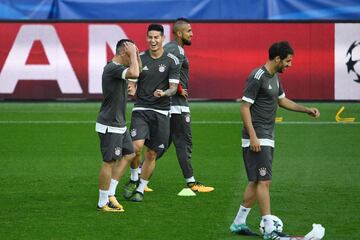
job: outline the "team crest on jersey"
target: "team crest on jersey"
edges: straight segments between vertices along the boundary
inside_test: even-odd
[[[116,156],[120,156],[122,151],[121,147],[116,147],[115,150],[115,154]]]
[[[265,176],[267,171],[268,170],[264,167],[263,167],[259,169],[258,168],[260,176]]]
[[[159,72],[164,72],[166,68],[166,65],[162,64],[160,64],[159,67]]]
[[[185,117],[185,121],[188,123],[190,123],[191,117],[190,119],[190,114],[186,114]]]
[[[136,129],[132,129],[130,132],[131,136],[134,137],[138,134],[137,133]]]

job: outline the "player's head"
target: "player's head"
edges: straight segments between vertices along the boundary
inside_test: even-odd
[[[120,54],[124,53],[124,44],[127,42],[133,43],[134,45],[134,41],[129,39],[122,39],[118,41],[116,47],[116,51],[115,51],[117,55],[122,55]]]
[[[179,18],[175,20],[173,27],[173,34],[175,39],[182,45],[191,45],[191,39],[193,35],[192,29],[189,20],[185,18]]]
[[[129,39],[122,39],[118,41],[116,47],[116,53],[114,57],[115,58],[122,64],[125,66],[129,66],[130,64],[130,57],[126,52],[125,44],[128,43],[134,44],[134,41]]]
[[[158,49],[162,48],[162,45],[165,38],[164,33],[164,29],[162,25],[158,24],[151,24],[148,26],[147,35],[147,40],[149,47],[150,50],[153,51],[157,51]]]
[[[291,63],[293,55],[294,55],[294,51],[293,49],[287,41],[283,41],[279,42],[276,42],[271,45],[268,51],[269,55],[269,60],[274,62],[276,66],[276,71],[282,73],[287,67],[291,67]]]

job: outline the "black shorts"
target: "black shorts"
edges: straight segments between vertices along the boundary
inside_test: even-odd
[[[192,147],[192,140],[191,121],[191,117],[190,113],[186,113],[184,112],[180,114],[173,114],[171,115],[170,124],[170,136],[171,134],[170,141],[174,141],[174,144],[182,146],[190,146],[191,149]]]
[[[103,162],[104,161],[108,162],[120,159],[125,155],[128,155],[134,153],[134,150],[130,135],[128,131],[128,130],[123,134],[106,132],[105,134],[99,133],[98,133],[100,140],[100,147],[103,158]]]
[[[164,115],[160,113],[150,110],[143,110],[139,111],[133,111],[131,119],[130,134],[133,141],[140,140],[145,140],[145,144],[148,148],[157,152],[157,158],[161,157],[168,147],[169,142],[170,130],[170,120],[169,116]]]
[[[262,151],[258,152],[251,151],[249,147],[247,147],[243,148],[243,158],[246,171],[248,178],[249,182],[256,182],[260,181],[271,180],[272,178],[272,169],[273,151],[274,151],[273,147],[267,146],[261,146],[261,150]]]

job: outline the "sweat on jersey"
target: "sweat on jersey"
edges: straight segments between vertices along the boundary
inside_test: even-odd
[[[247,80],[245,88],[244,88],[242,100],[251,104],[250,111],[253,126],[261,145],[274,147],[275,142],[274,141],[275,134],[274,132],[276,112],[278,105],[278,100],[285,97],[285,95],[277,72],[273,76],[266,70],[265,65],[252,71]],[[242,147],[248,147],[250,144],[250,138],[244,126],[242,133]]]

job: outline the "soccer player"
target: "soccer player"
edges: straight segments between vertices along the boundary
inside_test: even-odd
[[[122,39],[116,44],[116,53],[112,60],[104,68],[102,76],[102,83],[103,99],[96,123],[96,127],[100,140],[100,147],[103,159],[103,163],[100,171],[99,180],[99,197],[97,209],[106,212],[124,212],[123,206],[117,200],[115,196],[115,191],[119,180],[123,174],[130,161],[135,154],[129,133],[126,127],[126,122],[125,118],[128,89],[128,78],[138,78],[140,69],[138,51],[132,40]]]
[[[136,101],[132,112],[131,129],[130,133],[131,135],[136,155],[131,164],[131,178],[124,190],[124,197],[129,200],[139,202],[143,201],[144,194],[144,190],[147,186],[156,164],[156,160],[160,158],[168,147],[170,130],[170,97],[176,93],[180,77],[180,67],[178,58],[172,54],[165,51],[163,47],[163,43],[165,38],[163,26],[158,24],[152,24],[148,26],[147,35],[148,50],[140,54],[143,68],[136,85]],[[139,184],[136,181],[141,154],[141,151],[144,145],[146,146]]]
[[[271,223],[270,196],[269,190],[272,177],[272,165],[274,146],[274,128],[276,111],[278,106],[293,111],[305,113],[316,118],[321,115],[317,108],[308,108],[292,101],[286,97],[278,75],[292,65],[292,60],[294,53],[293,49],[287,41],[273,43],[268,50],[269,56],[265,65],[253,70],[247,80],[244,90],[240,110],[244,126],[242,133],[242,146],[244,163],[248,178],[248,183],[243,196],[243,201],[240,206],[239,210],[230,228],[231,232],[246,235],[255,235],[246,224],[246,219],[254,203],[257,200],[262,218],[264,221],[265,228],[264,239],[279,239],[280,233],[273,231]]]
[[[174,40],[168,43],[164,46],[165,50],[175,55],[179,59],[181,68],[180,73],[180,81],[177,93],[172,97],[171,108],[170,131],[170,141],[174,142],[177,158],[187,185],[190,188],[195,192],[210,192],[214,190],[214,188],[202,184],[195,179],[191,162],[192,144],[191,122],[191,118],[189,106],[187,99],[188,97],[189,73],[189,62],[184,50],[184,46],[190,46],[192,42],[191,41],[193,34],[190,22],[184,18],[178,18],[173,25],[173,34]]]

